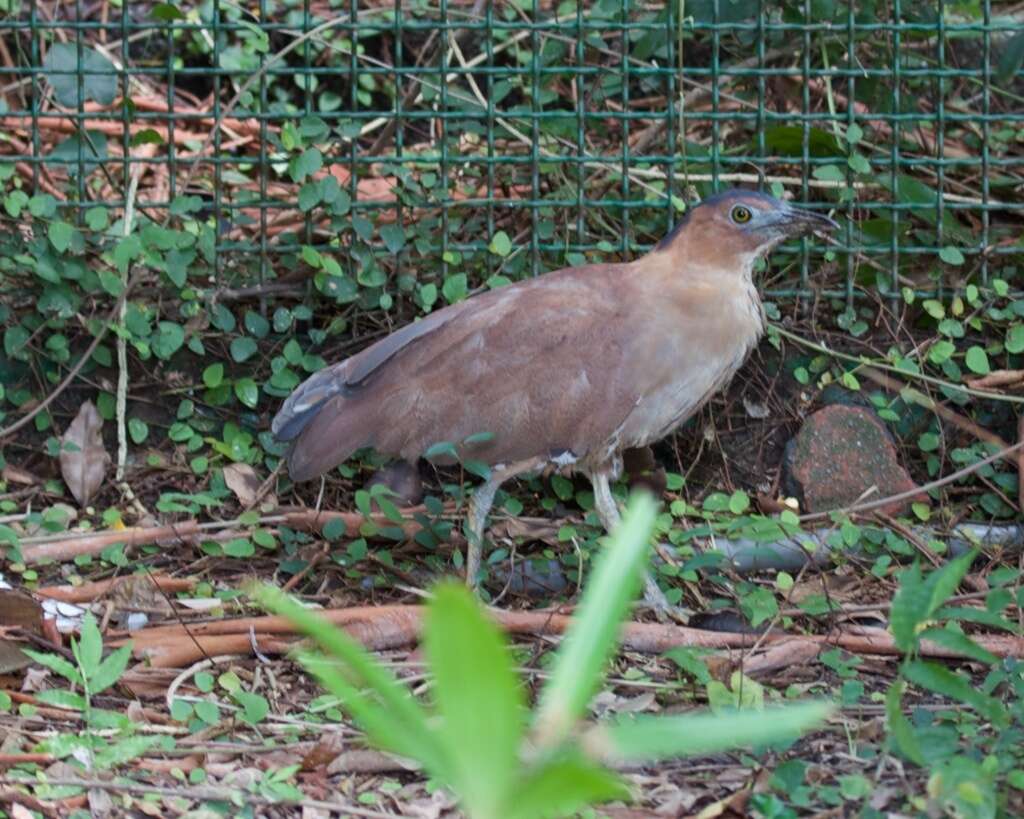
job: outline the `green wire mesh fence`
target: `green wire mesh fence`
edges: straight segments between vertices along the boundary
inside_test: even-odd
[[[186,225],[198,242],[163,259],[172,281],[233,290],[259,286],[261,299],[282,291],[307,267],[325,298],[387,310],[407,296],[423,307],[472,289],[578,262],[632,256],[653,246],[695,198],[730,185],[757,187],[829,210],[843,225],[832,245],[793,246],[767,284],[770,296],[931,293],[1016,272],[1021,250],[1024,103],[1022,15],[1016,5],[987,2],[946,3],[731,0],[556,2],[536,0],[360,3],[332,0],[177,3],[0,0],[0,124],[0,167],[8,228],[27,208],[89,251],[139,257],[167,225]],[[151,230],[138,247],[118,245],[118,224],[129,201],[136,217]]]

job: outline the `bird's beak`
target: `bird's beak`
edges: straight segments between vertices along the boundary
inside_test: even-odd
[[[779,215],[778,226],[788,235],[793,237],[806,235],[818,231],[836,230],[839,226],[835,221],[821,213],[789,205]]]

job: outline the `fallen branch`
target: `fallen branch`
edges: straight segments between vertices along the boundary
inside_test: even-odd
[[[227,619],[190,625],[180,624],[153,627],[127,634],[112,635],[119,645],[131,639],[135,656],[147,659],[153,667],[184,667],[207,656],[228,654],[281,653],[297,642],[292,624],[284,617],[264,617]],[[324,619],[342,628],[369,650],[377,651],[397,649],[416,643],[420,634],[424,609],[420,606],[393,605],[329,609],[318,612]],[[781,632],[764,635],[708,631],[670,624],[628,622],[623,626],[622,646],[625,650],[659,654],[676,647],[694,647],[714,649],[750,649],[756,642],[771,643],[793,640],[795,636]],[[837,632],[821,635],[798,635],[800,642],[839,647],[856,654],[901,655],[891,635],[884,630],[859,628],[854,632]],[[571,617],[546,611],[508,611],[491,609],[490,614],[508,633],[540,636],[558,636],[564,634],[572,623]],[[1024,638],[1004,636],[972,635],[974,642],[1000,657],[1024,657]],[[958,659],[966,655],[929,641],[922,641],[921,655],[939,658]]]
[[[0,767],[7,767],[16,765],[31,764],[49,764],[55,761],[55,757],[47,753],[33,753],[0,753]]]
[[[67,533],[62,537],[20,546],[23,559],[28,563],[50,560],[59,562],[83,555],[95,555],[116,544],[128,546],[150,545],[164,541],[179,542],[191,541],[198,537],[213,539],[219,537],[211,530],[238,527],[238,521],[201,524],[193,519],[178,523],[154,527],[138,527],[89,533]],[[400,528],[406,538],[415,536],[424,527],[418,521],[408,518],[398,523],[381,514],[373,514],[368,518],[357,512],[321,511],[310,509],[293,509],[261,521],[261,523],[282,523],[291,528],[322,534],[323,528],[331,520],[342,520],[347,531],[362,531],[367,523],[379,529]],[[423,506],[404,510],[409,515],[424,511]]]
[[[1024,386],[1024,370],[994,370],[983,376],[972,378],[964,378],[968,385],[974,389],[981,389],[1018,388]]]
[[[193,519],[176,524],[156,527],[139,527],[104,531],[91,535],[74,537],[22,547],[20,552],[26,564],[50,560],[59,562],[83,555],[95,555],[116,544],[123,544],[127,546],[148,545],[163,541],[179,541],[196,535],[201,531],[200,524]]]
[[[164,593],[169,594],[191,591],[195,586],[196,580],[192,578],[179,578],[158,574],[149,575],[125,575],[105,580],[74,585],[53,586],[40,588],[35,592],[37,596],[71,603],[87,603],[110,594],[120,586],[135,579],[148,579]]]
[[[343,522],[347,532],[358,532],[367,522],[378,528],[401,528],[406,537],[413,537],[423,529],[422,523],[407,517],[401,522],[394,521],[381,514],[373,514],[368,518],[357,512],[329,511],[310,509],[285,512],[284,522],[287,527],[322,534],[324,526],[332,521],[339,520]],[[423,507],[403,510],[403,514],[410,515],[418,511],[423,511]]]

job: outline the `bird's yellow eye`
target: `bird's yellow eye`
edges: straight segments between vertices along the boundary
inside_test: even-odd
[[[733,208],[731,212],[731,217],[734,222],[738,224],[744,224],[749,222],[752,218],[752,214],[749,208],[740,205]]]

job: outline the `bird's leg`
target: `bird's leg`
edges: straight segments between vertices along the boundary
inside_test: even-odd
[[[469,503],[467,534],[466,573],[466,584],[472,588],[476,588],[482,555],[483,539],[488,515],[493,505],[496,493],[504,479],[503,475],[496,470],[492,470],[490,477],[476,489]]]
[[[516,476],[543,467],[544,459],[530,459],[508,465],[492,468],[489,477],[475,491],[469,503],[467,527],[466,582],[472,588],[476,588],[482,558],[483,542],[487,519],[494,502],[497,491],[503,483]]]
[[[590,476],[594,493],[595,508],[606,531],[611,532],[621,522],[621,516],[617,504],[611,491],[609,475],[608,471],[596,471]],[[645,570],[644,575],[645,592],[644,596],[645,602],[658,614],[673,613],[673,608],[656,582],[651,575],[649,571]]]

